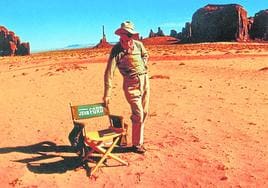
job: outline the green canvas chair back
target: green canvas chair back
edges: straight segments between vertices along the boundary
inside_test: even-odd
[[[109,111],[107,107],[105,107],[103,103],[95,103],[97,104],[93,104],[81,105],[73,106],[70,104],[72,115],[72,119],[74,120],[78,120],[91,118],[105,116],[105,115],[109,115]]]

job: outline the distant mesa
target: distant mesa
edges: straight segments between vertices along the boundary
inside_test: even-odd
[[[71,44],[73,45],[69,45],[64,48],[80,48],[81,46],[81,44]]]
[[[25,42],[21,43],[20,39],[18,36],[17,37],[13,31],[9,31],[8,29],[3,26],[0,26],[0,56],[5,56],[24,55],[29,55],[30,53],[30,44],[27,42]]]
[[[268,10],[263,10],[259,12],[253,17],[247,17],[247,12],[242,6],[237,4],[217,5],[208,4],[204,7],[199,9],[193,14],[192,18],[192,22],[187,22],[181,32],[177,33],[175,30],[171,30],[170,36],[178,38],[182,43],[199,42],[214,42],[235,41],[239,42],[244,41],[259,40],[264,41],[268,41]]]
[[[142,42],[146,45],[165,45],[176,44],[180,41],[177,38],[169,36],[157,36],[155,37],[150,37],[143,39],[142,38]]]

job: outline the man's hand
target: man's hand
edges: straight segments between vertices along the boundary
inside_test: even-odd
[[[110,101],[110,97],[103,97],[103,101],[106,108],[107,107]]]

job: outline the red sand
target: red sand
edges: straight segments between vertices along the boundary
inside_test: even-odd
[[[268,130],[267,126],[268,118],[268,70],[268,44],[232,43],[216,43],[212,44],[146,46],[150,53],[151,97],[150,114],[145,129],[145,143],[148,150],[145,156],[132,153],[119,154],[129,162],[131,166],[102,167],[97,173],[95,178],[88,178],[84,169],[74,171],[78,162],[75,154],[70,152],[68,135],[72,128],[72,124],[69,103],[80,104],[100,102],[102,98],[103,88],[103,74],[110,49],[90,49],[63,51],[34,54],[26,57],[0,57],[0,78],[1,83],[0,104],[1,132],[0,155],[0,187],[184,187],[268,187]],[[122,114],[130,125],[130,109],[124,98],[122,90],[122,78],[116,70],[112,100],[110,108],[114,114]],[[117,165],[112,160],[108,160],[109,164]]]

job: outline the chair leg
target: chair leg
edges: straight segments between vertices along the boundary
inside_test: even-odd
[[[128,166],[128,162],[127,162],[123,160],[117,156],[113,154],[110,153],[109,156],[110,157],[114,159],[115,160],[116,160],[125,165]]]
[[[103,156],[100,160],[95,167],[94,166],[91,172],[90,176],[92,176],[103,162],[104,162],[107,157],[110,157],[126,165],[128,165],[128,163],[127,163],[121,159],[117,157],[116,156],[111,154],[111,152],[115,146],[119,139],[119,137],[117,137],[111,146],[106,150],[102,148],[98,147],[97,147],[100,152],[105,154]]]
[[[117,156],[111,153],[109,153],[107,157],[111,158],[115,160],[116,160],[125,165],[128,165],[128,163]],[[106,150],[100,147],[97,147],[99,152],[105,154]]]

